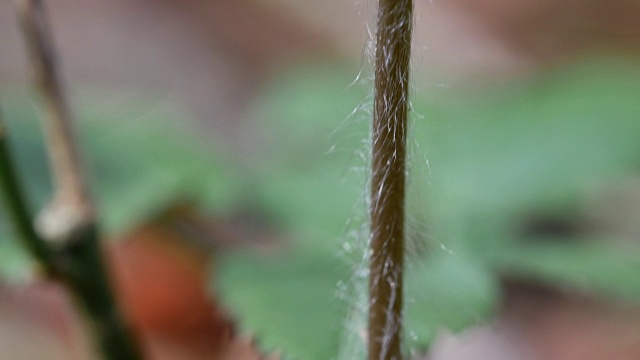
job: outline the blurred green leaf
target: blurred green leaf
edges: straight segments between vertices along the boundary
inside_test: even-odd
[[[203,207],[221,211],[230,208],[239,191],[238,173],[199,138],[180,125],[181,112],[169,105],[151,101],[126,101],[103,92],[86,97],[81,97],[77,109],[77,131],[83,158],[88,166],[92,189],[95,194],[102,227],[109,236],[129,230],[147,220],[150,215],[170,202],[182,198],[197,199]],[[31,209],[35,212],[43,206],[51,194],[52,188],[43,140],[32,100],[21,94],[6,94],[3,109],[7,124],[12,152],[27,190]],[[1,223],[3,253],[16,261],[1,261],[0,271],[9,275],[19,273],[18,268],[25,269],[27,264],[19,259],[26,258],[15,242],[10,240],[12,232],[5,222]]]
[[[362,141],[369,127],[366,122],[343,122],[362,100],[356,89],[347,89],[352,74],[341,67],[298,68],[269,85],[251,112],[255,121],[250,125],[258,135],[254,140],[257,155],[248,161],[255,181],[251,183],[255,199],[296,242],[284,253],[273,254],[237,253],[230,257],[224,256],[216,271],[216,287],[225,304],[237,318],[242,329],[256,335],[258,341],[265,350],[282,350],[285,356],[295,359],[328,359],[337,356],[349,305],[345,300],[336,300],[338,282],[345,282],[351,276],[352,267],[348,260],[338,255],[337,250],[350,218],[357,212],[364,211],[364,207],[357,205],[365,194],[366,173],[358,168],[357,151],[365,150]],[[346,128],[359,133],[345,138]]]
[[[336,355],[340,342],[346,310],[345,303],[336,299],[337,283],[349,276],[349,269],[345,264],[323,252],[306,251],[306,249],[295,249],[282,254],[267,256],[256,254],[237,254],[223,258],[219,266],[222,275],[217,287],[222,290],[226,306],[231,309],[231,314],[240,319],[241,330],[256,335],[259,344],[264,351],[284,351],[285,358],[302,359],[329,359]]]
[[[250,132],[256,134],[254,139],[255,155],[247,161],[254,180],[250,186],[255,189],[254,196],[262,207],[273,216],[278,223],[310,246],[319,246],[334,252],[337,238],[342,235],[348,221],[359,201],[365,194],[366,174],[363,168],[366,160],[359,160],[357,153],[366,151],[366,145],[363,141],[368,131],[368,120],[349,117],[362,99],[361,88],[349,86],[353,73],[341,66],[325,65],[311,68],[297,68],[276,79],[266,87],[250,111],[253,122],[249,123]]]
[[[630,247],[618,247],[607,244],[607,240],[597,239],[583,239],[585,243],[574,243],[566,244],[564,239],[547,239],[546,244],[518,244],[514,246],[505,246],[498,249],[488,256],[493,264],[503,273],[511,277],[517,277],[554,285],[568,290],[594,294],[600,296],[607,295],[640,303],[640,258],[636,244]]]
[[[457,254],[446,256],[437,253],[423,261],[411,264],[407,268],[405,330],[408,334],[408,345],[414,349],[426,348],[431,340],[442,330],[457,331],[485,320],[496,308],[499,290],[497,281],[489,271],[473,257]]]
[[[440,328],[458,330],[487,318],[499,303],[499,274],[505,273],[555,285],[603,295],[635,296],[640,288],[637,250],[616,248],[609,241],[592,248],[582,236],[553,246],[543,239],[524,239],[520,232],[529,215],[566,219],[582,214],[590,190],[636,174],[640,151],[637,96],[640,83],[638,67],[615,61],[602,61],[560,70],[521,84],[479,95],[471,93],[417,94],[413,99],[415,110],[425,117],[414,122],[412,132],[419,147],[413,157],[410,201],[419,222],[424,214],[421,237],[428,238],[426,253],[410,254],[407,284],[407,343],[412,347],[426,346]],[[240,253],[224,260],[217,271],[220,294],[245,329],[251,329],[265,346],[305,360],[334,358],[345,338],[340,328],[349,318],[349,304],[334,295],[340,285],[352,278],[350,270],[338,256],[344,221],[366,209],[355,205],[366,196],[364,171],[345,178],[349,165],[366,167],[366,160],[359,163],[356,155],[368,130],[367,122],[344,120],[364,96],[354,97],[345,93],[349,79],[344,70],[326,67],[292,70],[266,89],[253,114],[261,123],[264,137],[255,141],[262,150],[256,161],[262,181],[256,183],[258,198],[281,219],[282,224],[298,237],[292,251],[277,255]],[[325,139],[336,129],[344,130],[337,161],[323,155],[332,144]],[[427,171],[420,170],[425,160],[429,162]]]
[[[581,289],[613,296],[625,296],[631,293],[640,294],[640,288],[635,281],[622,286],[601,286],[606,282],[619,283],[628,271],[638,271],[639,245],[637,239],[621,239],[615,234],[600,234],[600,246],[606,248],[606,252],[583,251],[581,245],[590,242],[584,233],[590,224],[576,224],[584,228],[555,242],[571,243],[565,247],[547,248],[550,241],[523,233],[528,221],[537,218],[589,222],[587,215],[600,192],[638,175],[640,160],[640,126],[637,121],[640,110],[636,97],[640,90],[640,69],[635,65],[612,61],[588,63],[548,74],[519,88],[482,100],[459,101],[449,114],[444,108],[435,112],[436,116],[428,123],[416,123],[416,135],[426,146],[432,175],[423,184],[427,191],[425,203],[433,238],[455,251],[460,250],[473,254],[497,271],[502,271],[506,257],[511,257],[509,270],[522,276],[529,274],[538,278],[545,273],[544,281],[563,287],[578,281],[576,264],[582,264]],[[596,276],[598,268],[610,269]],[[624,262],[625,271],[621,273],[620,261]],[[503,253],[497,263],[495,253]],[[633,246],[617,247],[622,242]],[[551,266],[565,262],[565,266]]]
[[[296,240],[292,250],[278,255],[243,253],[224,259],[216,270],[218,294],[239,320],[241,327],[256,334],[258,341],[268,350],[279,349],[296,359],[322,359],[335,358],[339,352],[347,353],[342,344],[347,333],[346,322],[363,306],[353,293],[342,299],[336,295],[340,286],[349,283],[359,256],[356,244],[351,244],[349,251],[340,250],[347,230],[358,230],[360,220],[366,213],[366,168],[368,164],[366,144],[369,126],[367,113],[352,113],[361,103],[364,96],[357,88],[347,88],[353,73],[340,68],[320,67],[299,69],[286,74],[264,90],[265,97],[255,105],[254,115],[263,137],[255,140],[261,150],[256,157],[256,197],[262,200],[262,205],[278,218],[281,224]],[[414,301],[410,308],[412,344],[422,344],[443,326],[458,328],[487,314],[495,297],[494,284],[470,263],[458,268],[454,259],[443,259],[433,266],[425,267],[417,264],[408,280],[412,282],[429,281],[426,287],[410,287],[409,295]],[[443,292],[451,283],[465,285],[453,291]],[[446,268],[453,268],[457,273],[452,277],[446,277]],[[475,280],[479,280],[475,286],[466,286]],[[348,220],[354,220],[356,225],[347,225]],[[453,296],[441,296],[433,291]]]

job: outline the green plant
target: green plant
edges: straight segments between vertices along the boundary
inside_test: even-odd
[[[95,347],[105,359],[135,360],[142,358],[141,350],[115,302],[109,281],[99,241],[100,237],[94,206],[80,163],[77,147],[74,139],[72,118],[56,68],[54,51],[42,2],[26,0],[15,2],[16,12],[23,31],[33,71],[35,87],[41,98],[44,115],[43,123],[49,147],[48,152],[55,185],[53,199],[38,218],[39,229],[35,229],[34,220],[27,207],[25,194],[13,163],[6,141],[5,123],[0,119],[0,158],[2,174],[1,183],[7,210],[11,214],[16,229],[26,248],[40,265],[44,275],[64,285],[73,296],[86,318],[88,327],[92,332]]]
[[[80,129],[93,165],[90,170],[107,229],[125,229],[159,203],[185,191],[223,212],[251,197],[251,206],[261,207],[295,241],[269,252],[238,251],[222,255],[217,264],[215,281],[219,293],[244,330],[254,333],[265,350],[278,350],[295,359],[365,358],[368,341],[370,359],[400,358],[402,350],[425,349],[441,329],[459,330],[488,319],[500,304],[500,279],[510,276],[632,302],[640,301],[640,264],[637,247],[628,235],[605,232],[573,231],[590,219],[606,220],[597,208],[607,205],[607,190],[625,186],[637,176],[638,136],[636,95],[640,81],[637,66],[610,59],[559,70],[521,85],[484,94],[454,92],[419,94],[414,99],[414,121],[406,122],[411,2],[394,2],[401,7],[381,17],[379,36],[378,57],[372,154],[373,192],[366,195],[367,173],[351,170],[369,127],[368,121],[344,125],[350,109],[357,107],[361,97],[345,90],[354,71],[340,66],[292,70],[265,89],[262,103],[256,104],[255,116],[271,139],[252,160],[243,159],[243,169],[213,165],[206,149],[177,148],[175,129],[159,129],[157,120],[122,125],[122,132],[97,120]],[[55,279],[62,277],[94,321],[98,322],[96,333],[108,342],[113,334],[100,332],[114,306],[105,278],[97,246],[96,219],[91,218],[81,246],[62,249],[73,265],[70,269],[55,265],[61,253],[43,241],[33,228],[28,208],[42,205],[52,185],[37,181],[44,178],[44,149],[21,106],[8,112],[19,156],[41,164],[25,170],[40,174],[19,181],[3,136],[0,140],[0,161],[3,190],[25,247]],[[367,300],[368,235],[371,228],[374,260],[370,294],[376,301]],[[109,358],[136,357],[135,350],[102,344]],[[128,346],[127,331],[117,318],[117,340]],[[565,223],[571,231],[549,231],[545,224]],[[407,137],[413,137],[421,147],[407,153]],[[52,106],[60,106],[60,95],[44,95]],[[344,222],[354,222],[346,228],[361,233],[346,237]],[[338,127],[343,138],[324,138]],[[399,277],[387,282],[383,269]],[[370,210],[371,224],[359,217]],[[77,274],[90,268],[95,278]],[[366,209],[366,196],[371,196],[372,209]],[[374,204],[390,205],[390,212]],[[366,320],[369,307],[374,321]],[[382,346],[383,337],[392,344]]]
[[[603,297],[638,302],[640,264],[637,245],[620,235],[579,232],[564,234],[526,232],[536,218],[580,223],[601,205],[591,201],[635,176],[639,152],[636,95],[639,71],[637,65],[616,59],[597,59],[562,68],[513,86],[488,92],[441,90],[413,97],[414,115],[408,133],[419,146],[411,151],[408,193],[408,229],[404,348],[425,349],[442,328],[456,331],[489,319],[499,306],[502,276],[510,276]],[[346,235],[343,218],[351,218],[355,224],[346,229],[360,231],[358,212],[365,212],[361,191],[367,175],[352,168],[360,164],[357,155],[367,131],[366,118],[344,121],[351,109],[360,105],[358,89],[346,90],[352,69],[326,65],[290,71],[265,88],[263,100],[255,108],[257,122],[271,124],[274,136],[292,128],[299,129],[287,141],[275,142],[255,160],[259,164],[275,158],[278,173],[291,175],[274,176],[265,168],[255,176],[266,179],[256,191],[259,197],[297,241],[277,254],[238,252],[221,259],[216,277],[217,289],[245,331],[253,332],[265,350],[279,349],[293,359],[361,358],[365,355],[360,337],[365,329],[363,291],[362,235]],[[299,152],[284,151],[293,147],[301,149],[312,161],[300,163]],[[311,81],[308,74],[323,74],[322,81]],[[340,128],[332,139],[316,135],[320,132],[328,134]],[[322,113],[303,111],[311,106],[326,110]]]

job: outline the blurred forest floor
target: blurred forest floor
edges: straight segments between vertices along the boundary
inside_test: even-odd
[[[202,0],[68,0],[47,3],[52,15],[51,22],[60,51],[66,83],[76,91],[92,87],[150,95],[180,103],[197,122],[188,125],[213,133],[235,152],[240,140],[245,108],[263,81],[293,64],[308,61],[344,61],[358,66],[364,62],[363,53],[375,7],[372,2],[331,0],[322,2],[285,0],[262,2],[251,0],[206,1]],[[559,64],[588,53],[617,52],[636,57],[640,55],[640,2],[619,0],[605,1],[529,1],[457,0],[442,2],[417,1],[414,58],[415,85],[417,89],[444,84],[493,84]],[[153,359],[258,359],[248,340],[232,339],[228,321],[215,305],[206,299],[204,285],[197,283],[206,273],[207,261],[166,234],[149,239],[156,231],[151,223],[149,228],[136,231],[126,240],[115,244],[109,253],[117,254],[115,273],[122,267],[153,263],[154,272],[132,283],[122,280],[119,286],[126,308],[135,313],[137,325],[149,321],[156,327],[186,326],[186,332],[146,331],[146,339],[152,346]],[[83,336],[76,326],[67,300],[54,285],[38,283],[21,289],[0,288],[0,347],[3,359],[86,359],[86,348],[70,356],[68,345]],[[24,87],[26,83],[25,59],[9,1],[0,3],[0,87],[7,89]],[[210,314],[199,324],[171,324],[172,319],[184,319],[186,314],[179,311]],[[540,295],[536,292],[519,304],[533,304],[517,311],[518,315],[545,312],[529,300]],[[176,313],[173,318],[165,313],[153,314],[152,307],[162,302]],[[556,330],[585,317],[556,317]],[[130,293],[142,284],[147,284],[148,298]],[[550,327],[534,334],[541,339],[555,333]],[[574,312],[584,308],[584,314],[593,314],[593,307],[571,307]],[[211,338],[225,339],[226,345],[213,344]],[[565,309],[567,303],[559,299],[557,309]],[[614,359],[637,359],[629,354]],[[443,359],[459,359],[463,357],[443,355]],[[200,338],[185,333],[198,330]],[[170,263],[171,269],[155,272]],[[133,272],[145,276],[144,268]],[[584,356],[578,359],[605,358]],[[601,334],[609,328],[603,324]],[[163,281],[174,281],[171,287]]]
[[[49,3],[52,25],[61,55],[64,75],[77,91],[87,87],[138,92],[178,102],[186,107],[204,128],[226,136],[235,134],[243,117],[243,109],[263,80],[295,63],[330,61],[350,61],[356,68],[367,61],[363,54],[368,37],[367,30],[373,23],[375,4],[363,0],[322,2],[281,0],[266,3],[253,0],[225,1],[126,0],[90,1],[67,0]],[[584,2],[579,0],[547,1],[522,0],[514,2],[458,0],[444,2],[420,0],[416,2],[416,19],[413,55],[414,84],[417,88],[473,82],[482,84],[505,80],[592,53],[623,52],[638,56],[640,41],[640,26],[637,21],[640,6],[637,2],[621,0]],[[4,87],[24,86],[26,77],[24,53],[9,2],[0,5],[0,84]]]

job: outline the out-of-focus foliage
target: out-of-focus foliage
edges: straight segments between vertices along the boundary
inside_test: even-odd
[[[102,93],[79,99],[76,113],[78,121],[77,132],[84,162],[88,165],[92,190],[96,197],[102,227],[109,236],[129,229],[147,219],[150,214],[172,201],[182,197],[199,199],[205,205],[212,209],[227,209],[238,192],[237,173],[198,139],[179,126],[180,112],[170,106],[152,101],[123,101],[122,97]],[[47,159],[37,113],[32,100],[23,95],[7,94],[3,99],[3,114],[7,124],[11,149],[21,179],[24,183],[30,207],[34,213],[41,209],[51,195],[52,188]],[[10,278],[23,277],[29,271],[27,257],[14,239],[12,231],[3,214],[0,218],[0,229],[2,236],[0,243],[0,273]]]
[[[369,116],[363,111],[352,113],[365,98],[359,87],[348,88],[353,72],[333,67],[300,68],[285,74],[264,90],[265,96],[255,106],[255,118],[266,137],[256,140],[262,151],[257,159],[260,182],[257,187],[259,195],[295,241],[290,248],[273,255],[238,253],[222,258],[216,270],[219,294],[245,330],[256,334],[258,340],[266,350],[280,350],[295,359],[324,359],[337,357],[340,348],[345,353],[353,354],[353,349],[345,350],[343,343],[348,326],[359,338],[366,329],[354,327],[347,321],[367,310],[353,290],[344,290],[360,263],[365,239],[349,237],[348,231],[360,232],[361,219],[366,215],[366,189]],[[444,257],[429,264],[414,263],[410,270],[408,299],[418,306],[411,307],[408,313],[410,336],[423,339],[436,333],[441,323],[457,329],[491,311],[496,288],[494,280],[470,258]]]
[[[440,329],[458,330],[487,318],[499,303],[499,276],[515,276],[598,295],[631,300],[640,299],[640,262],[637,239],[631,232],[614,232],[607,221],[618,212],[633,221],[621,203],[608,200],[608,190],[626,187],[637,178],[640,143],[639,107],[636,98],[640,90],[640,69],[629,64],[607,61],[566,68],[509,88],[485,92],[414,93],[413,104],[418,114],[410,130],[418,146],[413,146],[409,192],[411,248],[408,255],[406,329],[407,347],[425,347]],[[265,349],[280,350],[298,360],[329,359],[344,351],[347,327],[357,342],[365,330],[352,316],[367,310],[361,296],[343,288],[352,280],[364,282],[362,259],[366,235],[349,235],[363,232],[362,219],[366,213],[366,183],[368,120],[366,112],[351,113],[366,97],[359,87],[348,87],[354,72],[333,66],[294,69],[267,86],[253,110],[255,155],[229,163],[217,158],[210,149],[175,127],[176,110],[143,102],[125,106],[119,101],[105,103],[105,95],[79,101],[79,132],[105,228],[110,234],[131,227],[168,201],[180,196],[197,198],[205,208],[224,211],[241,201],[259,207],[277,222],[291,241],[287,246],[262,253],[241,251],[222,257],[216,267],[218,293],[244,330],[254,333]],[[31,209],[41,208],[52,190],[42,141],[32,104],[23,97],[4,97],[3,104],[16,160],[28,189]],[[26,256],[19,251],[4,221],[0,243],[0,268],[4,274],[24,274]]]
[[[564,287],[640,300],[640,243],[636,234],[621,235],[596,213],[606,206],[613,214],[624,215],[622,206],[607,200],[606,193],[638,177],[640,168],[640,106],[636,99],[640,89],[640,68],[620,62],[594,62],[544,75],[517,89],[502,93],[491,101],[458,101],[450,111],[416,124],[415,131],[419,141],[426,145],[430,168],[428,197],[425,202],[433,237],[454,252],[470,253],[497,271],[533,278]],[[432,106],[426,105],[423,112],[428,115]],[[640,221],[640,213],[632,219]]]
[[[289,251],[285,253],[267,257],[254,254],[237,254],[223,258],[223,282],[220,287],[225,306],[231,309],[233,315],[240,316],[239,320],[243,331],[256,335],[261,348],[270,351],[283,351],[285,360],[291,356],[295,359],[314,359],[323,354],[329,358],[336,353],[340,345],[340,335],[345,324],[345,304],[336,297],[338,283],[345,280],[345,276],[349,276],[350,270],[347,265],[330,256],[327,252],[304,248],[299,251]]]
[[[256,134],[254,144],[256,155],[249,165],[257,181],[252,185],[259,190],[256,195],[269,212],[289,231],[299,234],[306,246],[318,246],[335,253],[334,242],[327,243],[325,239],[341,234],[359,199],[364,195],[365,172],[352,166],[363,165],[358,159],[358,152],[366,150],[364,143],[368,129],[368,123],[345,120],[362,99],[362,95],[357,88],[348,89],[351,73],[338,66],[319,67],[296,69],[287,73],[269,86],[254,106],[251,116],[255,121],[250,122],[248,132]]]
[[[505,89],[496,89],[484,94],[447,91],[441,94],[414,94],[414,109],[425,117],[415,120],[411,130],[419,146],[414,150],[409,200],[422,238],[417,251],[410,251],[407,284],[407,346],[426,346],[440,328],[458,330],[487,318],[499,303],[499,276],[514,276],[598,295],[637,300],[640,293],[640,260],[637,239],[615,239],[589,220],[590,207],[601,191],[637,174],[640,149],[638,117],[639,69],[623,62],[601,61],[557,71]],[[367,134],[367,122],[342,126],[347,114],[360,103],[346,91],[349,76],[337,70],[305,69],[287,74],[266,89],[264,100],[257,105],[255,113],[270,141],[257,162],[264,164],[259,194],[297,238],[292,250],[273,254],[238,253],[222,261],[218,270],[218,290],[244,329],[255,333],[266,349],[279,349],[296,359],[324,359],[336,357],[352,307],[363,306],[337,297],[338,284],[349,280],[358,257],[341,256],[344,242],[358,253],[356,241],[345,236],[344,221],[363,211],[365,172],[350,172],[349,166],[362,167],[368,164],[355,156]],[[325,138],[336,129],[342,129],[334,139]],[[566,222],[571,231],[553,227]],[[335,144],[341,151],[325,153]]]
[[[218,294],[223,297],[225,305],[236,315],[242,328],[257,335],[257,339],[265,350],[280,351],[296,359],[323,357],[328,358],[337,353],[344,325],[347,303],[337,297],[337,283],[348,280],[352,271],[351,264],[341,257],[337,250],[350,218],[357,212],[366,211],[359,203],[365,194],[365,172],[352,166],[361,164],[356,153],[367,149],[361,144],[367,133],[368,123],[345,123],[345,129],[339,130],[340,123],[347,118],[362,98],[357,88],[347,89],[351,74],[343,68],[330,66],[297,69],[285,74],[267,87],[252,111],[255,122],[250,125],[258,135],[254,141],[257,151],[251,167],[254,172],[256,195],[261,204],[284,229],[283,233],[295,240],[290,247],[270,256],[241,252],[222,258],[216,269]]]

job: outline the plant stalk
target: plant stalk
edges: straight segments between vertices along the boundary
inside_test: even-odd
[[[73,119],[58,71],[56,53],[42,0],[14,0],[16,12],[20,23],[30,61],[30,69],[32,73],[34,89],[38,95],[43,112],[43,125],[55,191],[52,203],[40,214],[37,225],[49,240],[67,239],[76,227],[83,226],[94,221],[94,209],[80,161],[73,131]]]
[[[55,186],[53,201],[40,215],[37,225],[40,235],[52,249],[47,257],[35,256],[45,266],[51,266],[59,273],[56,279],[65,285],[83,312],[93,336],[96,348],[105,360],[139,360],[143,358],[140,347],[117,306],[100,246],[100,239],[94,206],[80,162],[80,156],[74,139],[72,118],[55,63],[56,56],[42,0],[14,0],[16,12],[21,26],[29,56],[34,79],[34,86],[39,95],[44,109],[43,124]]]
[[[81,309],[94,341],[94,347],[104,360],[142,360],[144,357],[134,334],[129,327],[118,307],[111,288],[107,271],[107,267],[104,261],[99,240],[99,233],[96,224],[90,224],[82,229],[77,229],[74,233],[75,239],[69,239],[68,244],[58,252],[58,260],[64,264],[62,283],[67,287]]]
[[[54,255],[46,242],[42,240],[33,227],[32,216],[27,207],[27,202],[25,198],[25,192],[19,179],[10,151],[4,120],[0,112],[0,185],[5,206],[10,219],[14,225],[20,241],[22,241],[25,248],[33,257],[43,269],[46,275],[54,277],[58,272],[54,263]]]
[[[368,355],[368,360],[402,360],[401,344],[403,301],[404,235],[405,219],[406,142],[408,107],[409,68],[413,9],[413,0],[379,0],[375,62],[375,77],[374,110],[372,132],[372,160],[370,217],[371,221],[370,252]]]
[[[7,210],[19,236],[25,247],[43,269],[47,276],[65,285],[75,297],[87,314],[90,326],[99,342],[98,346],[105,358],[111,360],[119,359],[128,360],[141,359],[132,336],[119,315],[109,286],[100,250],[95,225],[74,233],[81,238],[69,241],[70,245],[57,250],[39,236],[33,227],[32,217],[27,208],[23,189],[10,153],[4,122],[0,115],[0,185]]]

